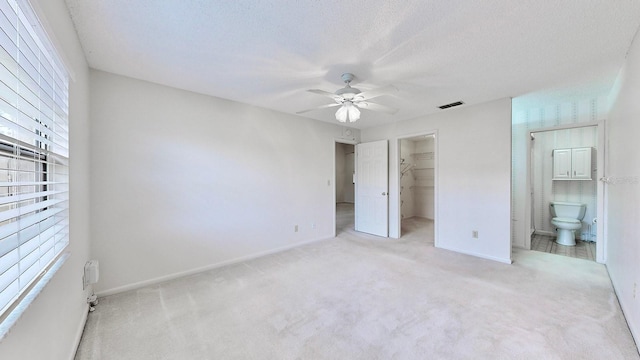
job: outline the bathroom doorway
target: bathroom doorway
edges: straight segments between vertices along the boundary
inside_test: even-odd
[[[354,231],[355,217],[354,207],[355,199],[355,186],[354,182],[355,166],[355,145],[347,143],[335,142],[335,176],[334,180],[335,188],[335,231],[337,235],[343,232],[350,232]]]
[[[603,138],[599,124],[579,125],[537,130],[529,132],[528,183],[528,220],[530,232],[528,240],[529,249],[594,261],[604,262],[604,232],[602,228],[603,222],[597,220],[603,217],[603,186],[599,180],[602,176],[604,158],[602,148]],[[559,230],[564,225],[552,224],[553,212],[550,206],[552,202],[568,203],[572,206],[586,205],[582,219],[571,219],[576,223],[575,238],[576,245],[563,245],[556,242]]]
[[[399,238],[415,238],[421,241],[425,240],[433,244],[435,243],[436,192],[436,133],[429,133],[398,139],[398,146],[399,160],[398,165],[399,203]]]

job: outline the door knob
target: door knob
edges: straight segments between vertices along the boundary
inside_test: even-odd
[[[382,192],[383,197],[384,196],[387,195],[386,192]]]

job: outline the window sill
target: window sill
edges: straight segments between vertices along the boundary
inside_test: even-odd
[[[10,312],[5,317],[0,324],[0,343],[6,336],[12,327],[41,292],[70,256],[70,252],[64,252],[43,275],[30,290]]]

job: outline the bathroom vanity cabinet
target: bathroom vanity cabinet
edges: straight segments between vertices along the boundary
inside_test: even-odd
[[[589,147],[583,148],[557,149],[553,150],[553,180],[592,180],[592,156],[593,148]]]

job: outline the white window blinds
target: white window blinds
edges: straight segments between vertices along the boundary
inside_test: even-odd
[[[68,76],[30,6],[26,0],[0,0],[0,218],[0,317],[21,298],[62,252],[68,243],[68,85]]]

